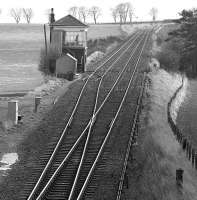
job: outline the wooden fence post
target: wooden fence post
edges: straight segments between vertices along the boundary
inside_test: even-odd
[[[186,143],[186,157],[188,157],[188,140]]]
[[[194,168],[195,160],[195,149],[192,148],[192,165]]]
[[[186,150],[187,143],[187,139],[185,137],[182,142],[182,146],[183,150]]]
[[[192,151],[191,153],[192,149],[191,144],[189,144],[189,157],[188,157],[190,161],[191,159],[191,155]]]
[[[195,167],[197,171],[197,152],[195,155]]]
[[[125,173],[124,182],[127,190],[129,187],[129,181],[127,173]]]
[[[180,142],[179,140],[180,144],[182,144],[183,136],[181,132],[180,133]]]

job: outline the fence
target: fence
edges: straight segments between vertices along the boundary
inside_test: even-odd
[[[167,111],[168,118],[168,122],[177,140],[180,144],[181,145],[183,150],[186,152],[186,156],[190,162],[191,162],[193,167],[197,170],[197,151],[192,145],[191,141],[184,135],[182,133],[174,122],[171,116],[170,109],[172,105],[173,102],[182,88],[184,83],[184,79],[182,77],[182,83],[181,85],[176,91],[172,97],[168,104]]]

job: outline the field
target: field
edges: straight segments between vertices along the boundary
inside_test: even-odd
[[[97,25],[90,25],[88,32],[88,39],[107,38],[105,37],[109,36],[119,36],[123,34],[123,32],[121,26],[118,24],[99,24]]]
[[[20,24],[18,25],[14,24],[0,24],[0,94],[5,93],[24,92],[33,89],[43,83],[43,78],[41,74],[38,70],[38,66],[39,60],[40,50],[44,45],[43,25],[37,24],[30,25]],[[91,24],[88,31],[88,39],[105,38],[108,36],[119,36],[131,33],[135,30],[137,26],[113,24],[99,24],[95,25]],[[49,36],[49,31],[47,31],[47,36]]]
[[[42,45],[43,47],[43,39],[42,26],[38,25],[31,25],[29,26],[25,25],[5,24],[1,24],[0,27],[0,87],[0,93],[18,91],[30,90],[34,88],[38,85],[42,83],[42,77],[40,73],[37,69],[37,64],[39,60],[39,52]]]
[[[134,25],[126,24],[121,25],[119,24],[95,24],[97,25],[91,24],[88,31],[88,39],[105,38],[108,36],[119,36],[133,33],[134,31],[138,29],[142,29],[146,27],[150,27],[152,25],[148,24],[132,24]]]

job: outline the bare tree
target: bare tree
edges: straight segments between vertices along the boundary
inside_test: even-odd
[[[84,24],[86,21],[86,19],[89,13],[87,8],[83,7],[79,7],[78,12],[80,20],[81,19],[83,19]]]
[[[152,9],[151,7],[150,14],[152,16],[152,20],[155,21],[157,17],[158,11],[158,9],[154,7]]]
[[[129,14],[130,9],[132,9],[132,6],[130,2],[127,2],[122,5],[124,5],[123,8],[123,14],[124,12],[123,17],[124,17],[123,20],[124,18],[124,23],[126,23],[127,19],[127,18]]]
[[[20,8],[15,8],[17,9],[12,8],[10,11],[11,18],[12,16],[15,20],[17,24],[20,22],[22,13],[22,9]]]
[[[117,5],[115,9],[116,13],[118,13],[118,18],[119,16],[120,23],[126,23],[127,21],[128,15],[130,19],[131,20],[133,12],[133,8],[130,2],[125,2],[127,3],[121,3]]]
[[[23,16],[29,25],[29,23],[30,23],[33,16],[33,10],[30,8],[23,8]]]
[[[117,23],[118,13],[118,11],[116,7],[111,9],[111,13],[115,23]]]
[[[101,9],[99,7],[95,6],[94,6],[90,8],[89,11],[90,16],[92,16],[94,20],[95,25],[97,22],[98,17],[101,15]]]
[[[134,11],[134,10],[132,6],[133,5],[131,5],[128,11],[129,19],[130,24],[131,23],[133,19]]]
[[[70,7],[68,11],[69,13],[70,14],[75,17],[77,17],[78,11],[78,7],[76,6],[72,6],[74,7]]]
[[[122,2],[120,5],[119,3],[116,7],[116,8],[118,15],[120,23],[123,23],[124,19],[124,5]]]

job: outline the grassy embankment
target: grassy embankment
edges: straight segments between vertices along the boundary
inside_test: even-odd
[[[152,64],[152,69],[148,75],[148,81],[145,93],[145,97],[143,103],[144,108],[140,118],[140,129],[138,139],[138,146],[134,146],[132,157],[129,162],[128,170],[129,178],[129,189],[123,192],[127,199],[144,200],[151,200],[155,199],[166,200],[192,200],[197,199],[197,176],[196,171],[192,168],[191,163],[187,161],[186,157],[169,126],[167,119],[167,105],[176,90],[181,84],[181,75],[174,73],[169,73],[162,69],[154,69],[153,65],[158,65],[154,61]],[[152,55],[157,57],[158,55],[165,59],[165,67],[163,61],[161,61],[161,65],[170,71],[176,71],[178,66],[171,64],[171,57],[167,56],[172,54],[168,50],[168,47],[172,44],[162,44],[158,45],[158,40],[159,36],[164,41],[160,33],[165,33],[169,30],[164,28],[165,29],[153,36],[153,42]],[[176,184],[176,169],[181,168],[184,170],[183,183],[183,187],[181,190]],[[179,101],[183,100],[181,95],[180,97]],[[185,89],[181,92],[185,93]]]
[[[156,34],[152,37],[154,37],[153,50],[153,56],[157,58],[157,59],[160,63],[161,68],[165,69],[167,71],[174,72],[178,72],[180,71],[180,67],[179,63],[180,59],[180,42],[178,43],[176,39],[170,39],[170,36],[167,34],[179,28],[179,25],[177,24],[167,24],[169,25],[165,25],[156,30]]]

